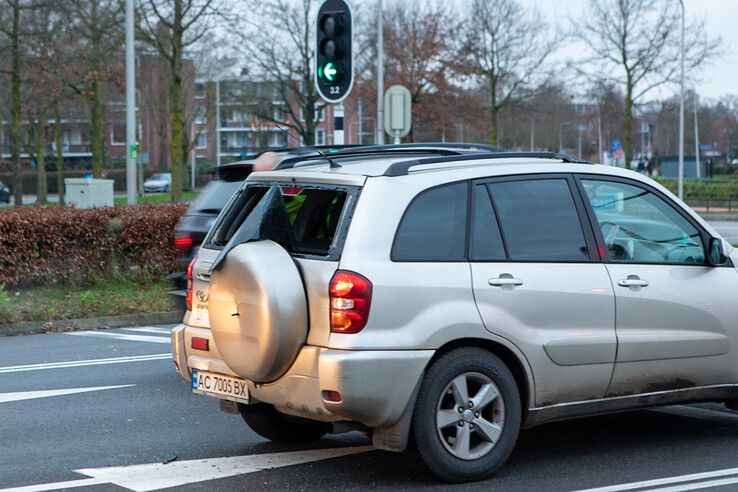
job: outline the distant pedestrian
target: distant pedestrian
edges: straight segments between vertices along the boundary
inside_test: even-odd
[[[653,157],[652,159],[648,159],[646,163],[646,173],[649,177],[654,175],[653,174],[655,165]]]

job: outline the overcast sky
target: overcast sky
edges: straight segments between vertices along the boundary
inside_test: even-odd
[[[688,23],[690,18],[696,17],[705,19],[707,27],[713,35],[718,35],[722,38],[725,55],[710,65],[700,69],[698,91],[701,97],[712,98],[718,98],[727,94],[738,95],[738,0],[685,0],[685,10]],[[587,3],[587,0],[519,0],[525,5],[538,8],[552,26],[559,24],[566,25],[566,19],[571,16],[577,18]],[[675,9],[679,9],[678,0],[673,0]],[[565,52],[575,52],[574,48],[570,47]]]

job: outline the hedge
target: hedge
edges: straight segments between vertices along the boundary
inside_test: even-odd
[[[78,209],[70,207],[27,207],[0,212],[0,282],[11,286],[84,281],[117,269],[139,269],[161,276],[174,272],[178,268],[177,254],[173,246],[175,226],[186,209],[186,205],[153,205],[152,204],[94,209]]]

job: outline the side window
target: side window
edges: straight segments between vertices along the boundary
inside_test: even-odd
[[[472,220],[472,236],[470,250],[470,260],[483,261],[506,260],[506,255],[504,245],[499,228],[496,215],[494,211],[487,187],[484,185],[476,185],[474,188],[474,198]]]
[[[699,231],[670,205],[657,195],[641,187],[613,181],[584,179],[582,184],[593,209],[604,239],[610,261],[637,263],[670,263],[701,264],[705,263],[705,251]]]
[[[398,229],[392,251],[392,260],[397,261],[457,261],[465,259],[465,250],[468,192],[468,183],[464,182],[431,189],[421,193],[413,200],[406,211]]]
[[[562,178],[493,182],[489,186],[506,243],[510,260],[535,261],[587,261],[589,257],[585,238],[580,220],[568,182]]]

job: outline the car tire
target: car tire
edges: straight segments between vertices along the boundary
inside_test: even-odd
[[[481,480],[490,477],[498,467],[504,463],[512,451],[518,436],[521,422],[521,407],[520,394],[514,378],[507,366],[493,354],[480,348],[460,348],[443,355],[430,366],[421,384],[413,416],[412,433],[414,448],[429,471],[443,481],[455,483]],[[464,391],[467,395],[462,408],[459,403],[463,401]],[[473,401],[479,402],[476,409]]]
[[[282,443],[309,443],[317,441],[330,431],[330,424],[291,416],[280,413],[271,405],[260,403],[248,405],[240,404],[239,410],[242,417],[252,430],[261,436],[269,440]]]

